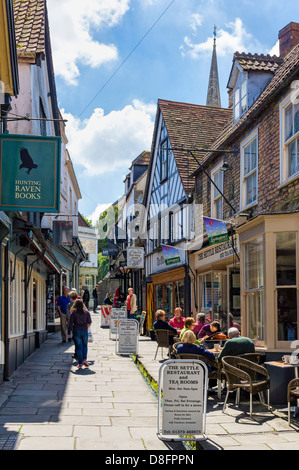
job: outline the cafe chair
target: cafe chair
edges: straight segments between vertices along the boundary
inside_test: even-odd
[[[262,353],[247,353],[237,356],[246,359],[257,364],[261,364],[261,358],[265,355]]]
[[[287,390],[288,408],[288,423],[290,427],[290,419],[291,409],[290,405],[291,401],[299,399],[299,378],[294,378],[296,379],[293,379],[289,382]]]
[[[203,362],[207,365],[209,370],[208,375],[208,387],[209,385],[209,381],[212,380],[217,380],[218,392],[218,396],[220,399],[221,395],[221,366],[218,362],[217,360],[213,360],[206,357],[198,354],[184,353],[179,353],[181,354],[176,354],[176,358],[179,359],[195,359],[199,360]]]
[[[172,352],[172,345],[169,344],[169,338],[175,336],[173,332],[169,330],[160,329],[156,329],[155,331],[157,343],[157,347],[154,359],[155,361],[157,354],[159,348],[162,348],[161,354],[163,359],[163,348],[167,348],[169,353],[169,357],[171,356]]]
[[[250,417],[252,417],[252,396],[258,393],[262,402],[263,400],[263,392],[267,390],[268,411],[270,408],[270,376],[266,368],[249,360],[236,356],[227,356],[222,359],[222,371],[226,377],[227,392],[222,411],[224,412],[226,407],[229,394],[232,391],[237,390],[237,399],[238,405],[240,400],[240,390],[243,389],[248,391],[250,395]]]

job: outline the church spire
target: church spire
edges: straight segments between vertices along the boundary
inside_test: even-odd
[[[211,65],[207,97],[206,106],[221,107],[220,92],[219,87],[218,68],[217,64],[216,45],[216,26],[214,26],[214,37],[213,52]]]

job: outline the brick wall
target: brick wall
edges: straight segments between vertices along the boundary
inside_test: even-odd
[[[254,123],[250,123],[245,130],[225,150],[240,149],[240,142],[258,127],[258,204],[252,207],[249,212],[252,217],[262,213],[272,213],[293,211],[299,209],[299,177],[280,189],[280,138],[279,105],[277,101],[275,101],[267,107],[267,108]],[[224,172],[224,194],[234,208],[239,212],[240,204],[240,160],[241,156],[239,152],[235,155],[231,154],[218,155],[204,165],[206,170],[210,175],[212,170],[220,160],[225,159],[231,166],[233,170]],[[203,204],[203,213],[207,216],[211,216],[211,192],[210,188],[211,184],[202,172],[196,177],[195,190],[195,199],[198,203]],[[224,200],[223,207],[224,220],[230,217],[232,213],[230,208]]]

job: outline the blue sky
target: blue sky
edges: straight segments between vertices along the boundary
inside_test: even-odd
[[[214,23],[217,27],[217,53],[222,107],[227,107],[228,103],[226,88],[234,51],[278,54],[278,31],[292,21],[299,22],[299,0],[168,0],[48,0],[53,55],[59,106],[68,122],[67,127],[68,146],[82,194],[79,210],[94,221],[105,207],[118,199],[124,192],[123,181],[131,162],[144,150],[150,150],[157,100],[164,99],[205,105],[212,50]]]

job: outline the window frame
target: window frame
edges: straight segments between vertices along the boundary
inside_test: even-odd
[[[219,191],[215,188],[214,184],[211,184],[211,217],[219,220],[223,220],[223,198]],[[223,166],[223,161],[222,161],[216,165],[211,171],[211,178],[214,183],[218,186],[222,193],[223,193],[224,183],[224,172],[219,169]],[[215,180],[215,175],[217,174],[221,175],[221,176],[222,182],[221,180],[222,185],[221,187],[217,184]],[[216,204],[220,201],[221,201],[221,218],[217,213]],[[218,194],[215,196],[216,192],[216,190]]]
[[[246,77],[234,88],[233,93],[233,100],[234,118],[234,122],[238,121],[247,110],[248,108],[248,81]]]
[[[299,177],[299,130],[295,133],[293,128],[292,135],[287,139],[285,138],[286,130],[286,111],[292,104],[292,124],[294,127],[294,105],[299,105],[299,81],[296,81],[297,88],[288,95],[280,104],[280,185],[286,184]],[[297,171],[290,173],[289,156],[289,151],[290,147],[294,142],[297,147]]]
[[[240,143],[241,164],[240,169],[240,209],[245,210],[254,206],[258,204],[258,176],[259,154],[259,144],[258,127],[245,139]],[[256,163],[255,168],[251,169],[245,176],[245,149],[255,141],[256,139]],[[248,203],[247,202],[247,183],[249,180],[255,173],[256,175],[255,179],[256,183],[256,199]]]

